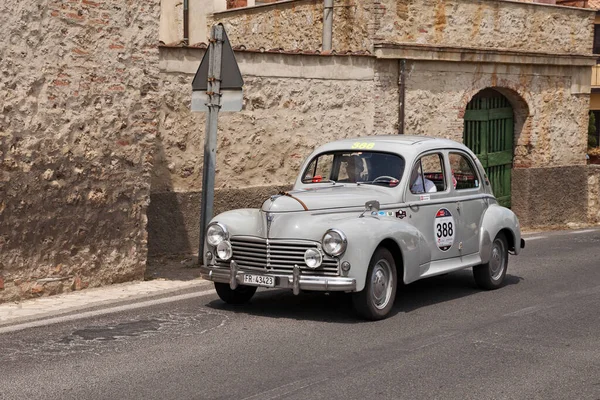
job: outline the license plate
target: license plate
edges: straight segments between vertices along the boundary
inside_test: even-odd
[[[275,277],[271,276],[259,275],[244,274],[244,284],[255,285],[253,286],[275,287]]]

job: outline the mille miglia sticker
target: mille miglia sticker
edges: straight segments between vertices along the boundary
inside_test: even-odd
[[[441,251],[445,251],[449,250],[452,246],[454,242],[455,236],[455,223],[452,215],[449,210],[442,208],[437,211],[436,216],[434,220],[434,232],[436,243],[438,247]]]
[[[395,213],[396,218],[402,219],[406,217],[407,215],[406,211],[402,210],[400,210]]]

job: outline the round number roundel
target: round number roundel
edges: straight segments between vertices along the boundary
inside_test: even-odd
[[[450,211],[444,208],[442,208],[437,211],[434,221],[434,237],[438,248],[442,251],[446,251],[450,249],[454,242],[456,226],[455,227],[455,222]]]

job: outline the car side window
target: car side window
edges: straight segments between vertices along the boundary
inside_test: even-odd
[[[446,183],[444,171],[442,155],[437,153],[423,156],[416,163],[411,174],[410,189],[413,194],[438,192],[439,191],[446,191]]]
[[[303,182],[311,182],[315,183],[323,181],[327,181],[331,179],[331,171],[333,163],[334,155],[332,154],[324,154],[314,159],[310,164],[307,169],[303,178]]]
[[[452,181],[455,189],[458,190],[479,188],[480,184],[477,173],[476,173],[472,163],[468,158],[461,154],[457,153],[450,153],[449,159],[452,175]]]

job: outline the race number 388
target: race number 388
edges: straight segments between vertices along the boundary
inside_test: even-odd
[[[454,242],[456,226],[455,228],[455,222],[449,210],[442,208],[437,211],[436,216],[434,220],[434,236],[438,247],[441,251],[445,251],[449,250],[452,246]]]

